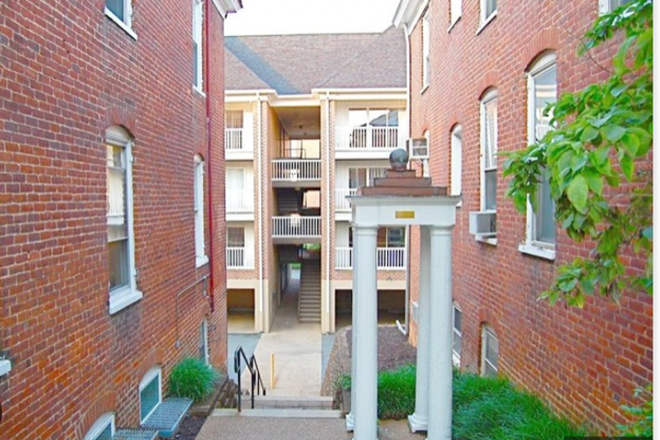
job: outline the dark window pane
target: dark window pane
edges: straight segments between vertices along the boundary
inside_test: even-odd
[[[497,7],[497,0],[486,0],[486,17],[489,17],[492,13],[496,11]]]
[[[123,22],[125,21],[124,12],[124,2],[129,0],[106,0],[106,7],[118,18]]]
[[[453,350],[456,354],[460,356],[461,350],[461,342],[462,344],[461,338],[462,340],[461,335],[455,332],[454,331],[453,338]]]
[[[109,255],[109,286],[110,290],[123,286],[128,284],[128,253],[127,251],[128,243],[126,239],[123,240],[115,241],[108,243]]]
[[[538,188],[538,206],[535,218],[536,237],[534,238],[538,241],[549,243],[555,243],[556,229],[554,218],[555,205],[551,195],[548,173],[544,171],[543,179],[540,186]]]
[[[496,170],[485,171],[484,174],[485,179],[484,190],[485,191],[484,198],[484,210],[496,210],[497,192],[497,170]]]
[[[112,427],[110,423],[95,439],[96,440],[112,440]]]
[[[454,328],[459,332],[461,332],[462,319],[462,315],[461,311],[456,308],[454,308]]]
[[[195,86],[199,86],[199,55],[198,46],[197,42],[193,41],[193,83]]]
[[[140,393],[140,417],[142,422],[149,414],[158,404],[160,399],[159,390],[159,376],[156,376]]]

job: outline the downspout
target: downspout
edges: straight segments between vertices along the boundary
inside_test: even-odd
[[[204,74],[205,79],[206,107],[207,139],[208,186],[208,214],[209,234],[210,238],[209,243],[209,267],[210,281],[209,286],[210,290],[209,294],[210,308],[212,313],[215,309],[214,294],[215,285],[214,268],[214,250],[213,245],[214,241],[213,224],[213,206],[212,163],[212,141],[211,108],[210,79],[210,37],[209,26],[211,9],[210,8],[211,0],[205,1],[204,24],[204,44],[206,48],[204,52],[205,73]]]
[[[326,245],[327,269],[326,292],[327,293],[326,308],[326,314],[328,321],[328,332],[332,326],[329,321],[331,315],[330,311],[331,299],[330,294],[331,283],[330,279],[331,275],[331,260],[330,241],[331,221],[330,190],[330,171],[334,163],[334,158],[330,158],[330,105],[329,92],[326,90],[326,142],[328,162],[328,170],[326,174],[326,185],[327,189],[326,196],[326,210],[327,214],[326,221],[327,247]]]
[[[263,220],[263,200],[262,198],[263,184],[262,147],[262,108],[260,94],[261,93],[257,92],[258,115],[257,120],[257,145],[258,167],[258,196],[259,214],[258,219],[259,241],[259,295],[257,295],[258,303],[258,307],[262,323],[262,332],[265,328],[265,324],[263,314],[263,304],[264,300],[263,295],[264,291],[263,268],[263,245],[264,241]]]

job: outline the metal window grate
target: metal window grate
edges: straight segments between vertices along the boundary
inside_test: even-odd
[[[159,431],[158,436],[166,438],[173,438],[174,434],[178,429],[179,425],[190,408],[192,404],[192,400],[183,398],[171,398],[163,401],[149,417],[142,423],[142,427],[149,429],[154,429]]]
[[[158,437],[158,432],[153,430],[147,430],[125,429],[121,429],[116,431],[113,437],[110,438],[113,440],[154,440]]]

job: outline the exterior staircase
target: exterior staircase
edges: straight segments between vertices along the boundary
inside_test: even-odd
[[[300,205],[299,196],[297,192],[293,189],[286,188],[277,188],[277,208],[279,216],[286,216],[300,212]]]
[[[299,322],[306,323],[321,323],[321,271],[319,259],[302,259],[301,278],[300,290],[298,298],[298,316]]]

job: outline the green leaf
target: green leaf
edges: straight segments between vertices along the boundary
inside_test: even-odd
[[[575,208],[580,212],[584,213],[585,211],[588,194],[588,185],[586,179],[580,174],[575,177],[571,182],[568,187],[566,192],[569,199]]]
[[[628,181],[632,181],[634,173],[634,163],[630,156],[624,154],[621,158],[619,162],[622,170]]]
[[[612,143],[616,142],[626,133],[625,129],[619,126],[615,125],[608,125],[602,129],[602,133],[604,137]]]
[[[640,142],[639,138],[635,135],[631,133],[626,133],[621,139],[622,145],[628,153],[632,158],[636,157],[640,146]]]
[[[583,132],[580,138],[581,142],[590,142],[599,136],[599,131],[595,128],[591,126],[587,126]]]
[[[582,175],[583,175],[587,182],[587,184],[590,190],[599,196],[602,196],[603,190],[603,178],[598,172],[589,170],[585,170]]]

